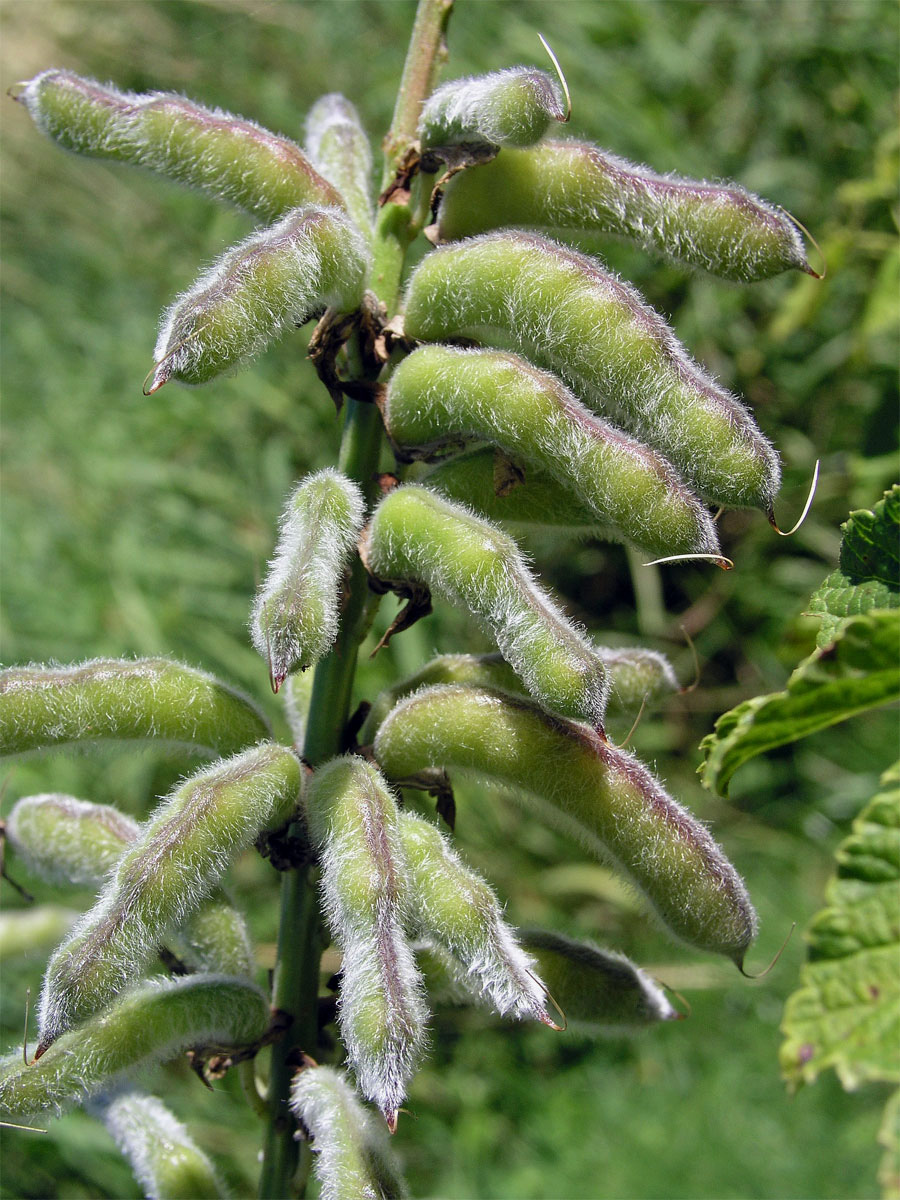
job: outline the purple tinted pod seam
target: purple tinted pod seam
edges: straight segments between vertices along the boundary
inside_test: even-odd
[[[139,975],[169,932],[181,926],[221,878],[231,861],[265,829],[277,827],[289,819],[299,804],[302,781],[300,763],[293,753],[272,743],[264,743],[196,774],[175,789],[143,826],[136,842],[126,851],[93,908],[86,913],[48,963],[39,1004],[40,1047],[46,1048],[65,1030],[102,1008]]]
[[[545,820],[577,838],[600,859],[611,859],[644,894],[664,924],[678,938],[698,948],[726,955],[739,965],[756,932],[756,916],[741,878],[700,822],[675,802],[638,759],[604,740],[588,727],[552,716],[528,700],[495,691],[454,685],[425,689],[401,701],[386,718],[374,741],[374,755],[388,778],[405,779],[433,766],[470,772],[526,798]]]
[[[266,222],[275,221],[304,203],[342,207],[340,193],[318,172],[295,143],[256,124],[218,109],[209,109],[174,93],[129,94],[65,70],[51,69],[33,78],[18,97],[41,130],[64,147],[75,152],[144,167],[260,216]]]
[[[799,228],[786,213],[735,184],[703,181],[658,174],[586,143],[574,141],[548,141],[530,149],[512,149],[490,162],[457,174],[446,185],[439,214],[438,234],[441,240],[452,240],[501,228],[532,228],[557,233],[602,232],[632,240],[673,260],[734,281],[755,282],[794,268],[812,274]]]
[[[299,326],[332,306],[340,312],[352,312],[362,301],[370,264],[370,252],[361,233],[346,214],[336,208],[301,207],[290,211],[278,223],[256,232],[229,250],[163,313],[155,352],[156,361],[148,396],[173,379],[190,384],[202,384],[260,353],[270,342],[291,326]]]
[[[532,695],[551,709],[601,726],[609,690],[608,674],[595,649],[567,619],[537,584],[514,541],[491,523],[419,486],[407,485],[395,489],[382,500],[363,536],[362,551],[366,567],[378,580],[423,582],[432,592],[474,616],[496,639],[500,650]]]
[[[572,491],[592,513],[597,525],[610,526],[625,540],[660,556],[684,553],[718,553],[720,544],[710,514],[665,458],[588,411],[555,376],[539,370],[517,355],[485,350],[466,350],[444,346],[422,346],[401,362],[394,372],[381,404],[386,429],[401,457],[439,456],[443,447],[467,440],[490,440],[517,461],[525,462],[525,475],[533,465],[553,475],[562,487]]]
[[[434,342],[463,337],[515,351],[561,377],[580,400],[670,459],[687,483],[710,503],[732,507],[758,507],[769,513],[781,479],[777,455],[742,404],[693,362],[668,325],[647,305],[637,291],[604,270],[596,260],[531,233],[490,234],[448,245],[427,256],[412,274],[406,297],[405,332],[414,339]]]

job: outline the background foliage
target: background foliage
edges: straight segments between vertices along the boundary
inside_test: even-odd
[[[814,647],[817,624],[802,615],[808,596],[837,564],[841,522],[851,508],[872,507],[896,472],[897,250],[896,7],[887,0],[755,0],[747,2],[458,2],[450,33],[452,75],[543,59],[535,31],[548,35],[566,71],[575,106],[572,132],[660,170],[733,178],[793,211],[815,232],[829,263],[826,281],[786,276],[746,289],[696,277],[613,242],[591,243],[666,315],[694,354],[751,403],[786,460],[780,519],[791,524],[818,455],[824,474],[812,515],[796,538],[783,543],[757,514],[726,514],[722,542],[738,569],[632,569],[623,549],[599,544],[532,543],[546,577],[599,639],[627,644],[638,637],[671,653],[686,679],[692,671],[679,626],[694,635],[703,665],[702,687],[641,722],[634,746],[707,821],[746,877],[762,917],[759,964],[821,906],[833,850],[895,756],[896,712],[880,711],[757,758],[737,772],[726,804],[696,784],[697,745],[721,712],[749,696],[782,688],[793,665]],[[101,654],[174,654],[247,686],[281,720],[245,628],[250,602],[285,493],[300,474],[333,461],[338,435],[331,404],[304,360],[306,332],[281,343],[250,370],[197,391],[173,387],[142,398],[159,309],[212,258],[251,227],[247,219],[143,174],[67,156],[36,134],[25,114],[7,101],[3,115],[3,586],[0,630],[3,661],[70,660]],[[877,1194],[875,1137],[885,1094],[877,1088],[846,1096],[831,1075],[790,1098],[778,1075],[779,1020],[806,951],[796,937],[772,975],[756,985],[665,940],[609,874],[493,794],[461,793],[458,835],[467,856],[492,879],[517,923],[540,923],[617,946],[689,996],[693,1017],[640,1039],[600,1042],[494,1023],[474,1011],[442,1012],[398,1138],[414,1194],[448,1197],[867,1197]],[[208,2],[9,0],[3,5],[2,86],[56,64],[135,90],[176,89],[298,138],[303,114],[322,91],[341,90],[356,102],[375,141],[387,125],[414,5],[412,1]],[[136,1188],[102,1127],[74,1113],[46,1137],[3,1132],[2,1196],[133,1196]],[[109,753],[20,764],[9,774],[4,810],[20,795],[55,787],[141,814],[186,766],[182,759]],[[259,1132],[254,1118],[175,1067],[167,1069],[166,1092],[241,1195],[251,1194]],[[359,676],[360,698],[438,650],[488,648],[460,617],[443,611],[400,637]],[[260,944],[261,973],[274,957],[276,879],[267,865],[248,855],[233,875]],[[37,946],[4,973],[1,1018],[7,1044],[20,1036],[25,986],[37,987],[47,948]],[[4,883],[4,903],[21,903]]]

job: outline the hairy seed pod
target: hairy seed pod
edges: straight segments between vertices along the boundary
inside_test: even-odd
[[[0,1061],[0,1112],[14,1118],[48,1110],[60,1111],[95,1094],[106,1084],[113,1085],[128,1072],[171,1059],[191,1046],[224,1052],[256,1042],[266,1030],[269,1019],[268,999],[258,987],[245,980],[205,975],[145,983],[83,1025],[62,1035],[44,1054],[29,1065],[23,1065],[21,1047]]]
[[[139,838],[125,854],[92,909],[88,911],[48,963],[39,1006],[40,1045],[45,1048],[66,1029],[101,1009],[138,976],[170,931],[183,925],[224,873],[231,861],[263,830],[276,827],[288,820],[298,805],[302,779],[299,761],[289,750],[271,743],[265,743],[199,772],[175,789],[143,826]]]
[[[438,233],[441,240],[452,240],[501,228],[535,228],[559,233],[598,232],[624,237],[679,262],[735,281],[754,282],[794,268],[812,275],[800,231],[787,214],[734,184],[714,183],[655,173],[580,141],[543,142],[535,148],[509,150],[488,163],[455,175],[447,184],[439,213]]]
[[[420,347],[397,366],[381,403],[386,430],[400,458],[435,457],[469,440],[491,441],[528,468],[533,465],[553,475],[563,487],[574,492],[599,523],[613,528],[619,537],[660,556],[683,553],[718,553],[718,538],[710,514],[663,457],[588,411],[554,375],[538,370],[517,355],[436,345]]]
[[[377,1104],[392,1128],[423,1050],[427,1017],[420,978],[403,928],[408,918],[408,874],[399,827],[399,816],[393,796],[376,768],[358,756],[345,756],[317,768],[307,788],[305,806],[311,839],[320,851],[324,903],[329,926],[344,957],[338,1015],[342,1037],[363,1094]]]
[[[371,241],[375,219],[371,195],[372,169],[371,146],[356,109],[350,101],[338,93],[330,93],[321,97],[310,110],[305,122],[305,147],[312,162],[322,175],[337,188],[348,210],[366,237]]]
[[[10,668],[0,673],[0,756],[16,755],[79,742],[112,741],[160,741],[203,754],[227,755],[270,736],[268,722],[245,695],[202,671],[165,659],[96,659],[65,667],[34,665]]]
[[[646,896],[673,935],[700,949],[724,954],[740,965],[756,930],[756,917],[741,879],[700,822],[679,806],[636,758],[606,742],[588,727],[553,717],[528,700],[493,691],[454,685],[425,689],[400,702],[383,722],[374,742],[375,757],[389,778],[405,779],[429,767],[458,768],[524,795],[548,822],[573,835],[600,858],[611,858]]]
[[[306,670],[330,650],[338,631],[341,581],[364,521],[365,505],[360,487],[334,469],[326,469],[305,478],[290,496],[281,520],[278,543],[265,580],[257,594],[251,618],[251,634],[254,647],[269,662],[272,684],[276,691],[292,669]]]
[[[503,691],[517,696],[525,693],[519,678],[499,653],[481,655],[451,654],[437,656],[412,675],[383,690],[377,697],[368,714],[360,736],[362,744],[371,743],[379,727],[397,702],[421,688],[444,684],[460,684]],[[616,716],[635,711],[644,700],[651,701],[679,689],[679,684],[670,663],[661,653],[642,648],[612,649],[598,647],[597,652],[609,672],[611,686],[607,714]]]
[[[398,582],[417,581],[455,605],[472,613],[496,638],[500,650],[532,695],[552,709],[599,726],[602,722],[609,688],[607,673],[594,648],[561,613],[535,581],[513,539],[492,524],[422,488],[410,484],[396,489],[384,498],[374,514],[365,539],[364,556],[367,568],[377,579]]]
[[[209,1158],[196,1144],[186,1128],[160,1100],[143,1092],[126,1090],[90,1105],[92,1112],[100,1118],[128,1162],[147,1200],[217,1200],[229,1196]]]
[[[217,109],[208,109],[174,93],[124,93],[64,70],[51,69],[38,75],[28,83],[17,99],[24,103],[38,127],[65,148],[86,155],[143,166],[212,196],[234,204],[271,222],[303,204],[342,206],[341,195],[319,174],[294,142],[276,135],[253,122]]]
[[[564,1011],[568,1025],[588,1031],[620,1031],[645,1027],[659,1021],[678,1019],[678,1015],[657,983],[623,955],[546,930],[519,930],[518,934],[522,944],[534,957],[551,994]]]
[[[84,886],[99,889],[132,843],[140,836],[140,825],[111,806],[99,805],[57,793],[24,797],[15,804],[7,820],[6,833],[9,844],[31,872],[56,885]],[[183,927],[167,935],[168,946],[193,971],[251,977],[255,967],[246,922],[221,890],[216,890],[188,917]]]
[[[346,214],[336,208],[300,207],[289,212],[277,223],[254,233],[230,249],[163,313],[155,352],[156,363],[148,395],[172,379],[191,384],[203,384],[260,352],[290,326],[300,326],[329,307],[348,313],[358,307],[363,297],[370,263],[369,250],[361,233]]]
[[[405,333],[413,338],[432,342],[463,336],[519,352],[560,376],[580,399],[669,458],[690,485],[711,503],[733,507],[759,507],[769,513],[780,481],[778,457],[741,403],[693,362],[664,320],[647,306],[637,291],[603,270],[596,260],[538,236],[524,233],[488,234],[446,246],[427,256],[414,272],[407,291]]]
[[[26,908],[0,912],[0,964],[14,958],[26,955],[41,955],[55,947],[68,932],[80,915],[76,910],[53,904],[40,904]]]
[[[546,1011],[546,991],[537,976],[534,961],[522,950],[511,927],[503,919],[501,907],[493,891],[479,875],[464,864],[443,835],[428,822],[412,813],[400,814],[400,830],[409,870],[411,897],[410,911],[416,934],[445,948],[459,964],[470,990],[489,1001],[500,1015],[531,1018],[550,1024]]]
[[[433,151],[450,147],[474,147],[528,146],[540,139],[554,120],[564,122],[568,115],[556,82],[543,71],[522,66],[450,81],[435,90],[423,107],[419,127],[419,134],[423,149]]]
[[[385,1130],[364,1107],[344,1074],[328,1066],[305,1066],[295,1077],[291,1087],[290,1107],[311,1140],[313,1153],[313,1169],[320,1188],[320,1200],[402,1200],[407,1191]]]

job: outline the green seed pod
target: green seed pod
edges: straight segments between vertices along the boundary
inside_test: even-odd
[[[492,524],[418,486],[398,487],[384,498],[374,514],[365,539],[364,553],[367,569],[379,579],[390,581],[418,581],[453,604],[472,613],[496,638],[500,650],[532,695],[553,710],[601,725],[610,683],[597,652],[556,607],[536,583],[514,541]]]
[[[276,224],[255,232],[229,250],[163,313],[155,353],[156,363],[148,396],[172,379],[191,384],[202,384],[258,354],[288,327],[300,326],[329,307],[348,313],[358,307],[364,294],[370,261],[368,246],[350,218],[336,208],[303,207],[292,210]]]
[[[474,147],[528,146],[540,139],[554,120],[561,122],[567,121],[567,110],[555,81],[544,72],[523,66],[450,81],[435,90],[423,107],[418,130],[423,149],[433,151],[451,147]]]
[[[493,351],[467,350],[439,345],[420,347],[397,366],[381,404],[386,430],[400,458],[435,457],[467,440],[491,441],[514,458],[547,471],[593,512],[596,523],[612,527],[619,537],[658,555],[719,552],[718,538],[710,515],[665,459],[622,431],[592,415],[554,375],[539,371],[519,356]]]
[[[103,1008],[139,975],[170,931],[184,924],[224,873],[231,861],[265,829],[274,828],[288,820],[298,804],[302,779],[299,761],[289,750],[271,743],[264,743],[192,776],[163,801],[142,829],[138,839],[123,857],[93,908],[89,910],[49,961],[42,989],[39,1012],[40,1045],[44,1049],[66,1029]]]
[[[290,671],[296,667],[304,670],[319,660],[332,646],[338,630],[341,582],[364,521],[365,503],[359,487],[336,470],[326,469],[307,477],[295,489],[282,516],[278,543],[264,582],[256,595],[251,620],[251,633],[254,647],[268,661],[273,687],[276,692]]]
[[[350,101],[338,93],[331,93],[321,97],[310,110],[305,123],[305,147],[312,162],[322,175],[337,188],[348,210],[366,237],[371,240],[374,230],[375,215],[371,196],[372,174],[372,154],[369,140],[363,128],[357,111]]]
[[[408,472],[407,480],[418,482],[456,502],[469,505],[492,521],[500,521],[513,530],[537,528],[560,531],[571,537],[594,537],[615,542],[617,533],[608,525],[598,524],[595,512],[588,508],[573,492],[561,487],[555,477],[538,468],[529,467],[527,472],[511,468],[507,460],[491,447],[480,447],[441,461],[424,469],[418,463]]]
[[[636,758],[606,742],[588,727],[553,717],[529,701],[498,692],[453,685],[422,690],[398,704],[383,723],[374,742],[375,757],[389,778],[405,779],[429,767],[458,768],[524,795],[547,821],[572,834],[599,857],[612,859],[645,894],[663,922],[675,936],[697,948],[726,955],[740,965],[756,931],[756,917],[741,879],[701,823],[669,797],[660,784]]]
[[[68,932],[80,914],[75,910],[52,904],[44,904],[22,909],[0,912],[0,963],[29,954],[41,954],[52,949]]]
[[[519,930],[519,937],[522,944],[535,958],[547,987],[564,1012],[569,1026],[592,1032],[619,1032],[641,1028],[660,1021],[677,1019],[678,1015],[657,983],[622,955],[545,930]]]
[[[770,513],[780,478],[777,455],[740,402],[694,363],[662,318],[647,306],[637,291],[601,269],[597,261],[533,234],[488,234],[438,249],[423,260],[409,281],[404,332],[413,338],[432,342],[463,336],[517,351],[563,378],[579,398],[671,460],[687,482],[712,504],[736,507],[759,507]]]
[[[311,1139],[313,1154],[313,1170],[320,1187],[320,1200],[399,1200],[408,1194],[383,1126],[376,1122],[362,1104],[344,1074],[329,1066],[306,1066],[296,1075],[291,1088],[290,1107]]]
[[[484,998],[501,1014],[551,1023],[546,1013],[546,991],[536,974],[535,962],[521,948],[511,927],[503,919],[501,906],[488,883],[462,862],[447,840],[433,825],[413,814],[400,814],[400,829],[409,872],[411,896],[410,911],[417,935],[437,943],[451,954],[459,965],[470,991]]]
[[[444,684],[459,684],[502,691],[517,695],[525,694],[521,681],[499,653],[480,655],[450,654],[437,656],[412,675],[383,690],[377,697],[368,714],[360,736],[361,744],[371,744],[379,727],[398,701],[422,688]],[[678,689],[679,685],[671,665],[663,655],[643,648],[611,649],[600,647],[596,650],[609,672],[611,687],[607,715],[619,715],[635,711],[644,700],[651,701]]]
[[[158,1098],[129,1089],[91,1105],[91,1110],[101,1119],[127,1160],[147,1200],[217,1200],[229,1196],[209,1158],[195,1143],[185,1127]]]
[[[114,808],[84,801],[62,794],[44,794],[21,798],[10,812],[5,833],[9,843],[31,872],[56,885],[84,886],[99,889],[140,834],[140,825]],[[186,920],[184,927],[167,935],[168,946],[193,971],[251,977],[255,966],[246,923],[221,890],[216,891]]]
[[[170,1059],[192,1046],[224,1052],[259,1041],[269,1022],[269,1003],[262,991],[250,982],[222,976],[188,976],[176,980],[152,981],[129,993],[103,1013],[63,1035],[30,1065],[23,1065],[21,1046],[0,1061],[0,1112],[13,1118],[50,1110],[59,1111],[95,1094],[106,1084],[113,1084],[128,1072]]]
[[[146,167],[218,199],[230,202],[271,222],[303,204],[343,206],[339,193],[317,172],[296,144],[253,123],[218,109],[207,109],[176,94],[160,93],[141,94],[122,92],[64,70],[51,69],[34,77],[17,97],[26,107],[39,128],[65,148],[83,154]]]
[[[799,229],[786,213],[737,186],[656,174],[584,142],[544,142],[535,148],[510,150],[488,163],[455,175],[446,186],[439,214],[438,234],[441,240],[452,240],[501,228],[535,228],[563,234],[589,231],[622,236],[683,263],[735,281],[754,282],[796,268],[812,275]]]
[[[78,742],[159,740],[201,754],[228,755],[271,735],[268,723],[247,696],[206,673],[166,659],[147,658],[134,660],[96,659],[65,667],[26,666],[10,668],[0,673],[0,756],[16,755]]]
[[[314,672],[296,672],[288,676],[281,693],[284,701],[284,709],[295,747],[302,748],[304,744],[312,696]]]
[[[338,1014],[342,1037],[363,1094],[377,1104],[392,1128],[423,1050],[428,1012],[423,999],[421,980],[403,928],[408,919],[408,875],[395,800],[376,768],[358,756],[335,758],[316,770],[307,788],[305,803],[310,836],[320,851],[325,909],[331,931],[344,956]]]

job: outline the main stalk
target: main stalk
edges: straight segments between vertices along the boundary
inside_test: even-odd
[[[262,1200],[280,1200],[304,1194],[309,1162],[305,1151],[302,1163],[287,1102],[298,1053],[305,1052],[315,1057],[318,1043],[319,964],[323,945],[315,870],[305,865],[283,873],[280,922],[272,1006],[292,1019],[285,1036],[273,1046],[268,1093],[269,1123],[266,1134],[259,1194]],[[366,633],[367,583],[361,561],[354,562],[335,646],[315,670],[303,756],[313,767],[340,752],[349,712],[359,647]],[[419,0],[390,131],[384,141],[384,187],[388,187],[415,136],[421,105],[431,91],[443,50],[443,36],[453,0]],[[410,205],[390,202],[381,209],[374,239],[372,289],[391,315],[396,311],[406,251],[416,234]],[[344,474],[358,483],[371,505],[382,442],[381,419],[374,405],[349,399],[346,406],[338,464]],[[358,345],[348,346],[349,358],[359,360]]]

